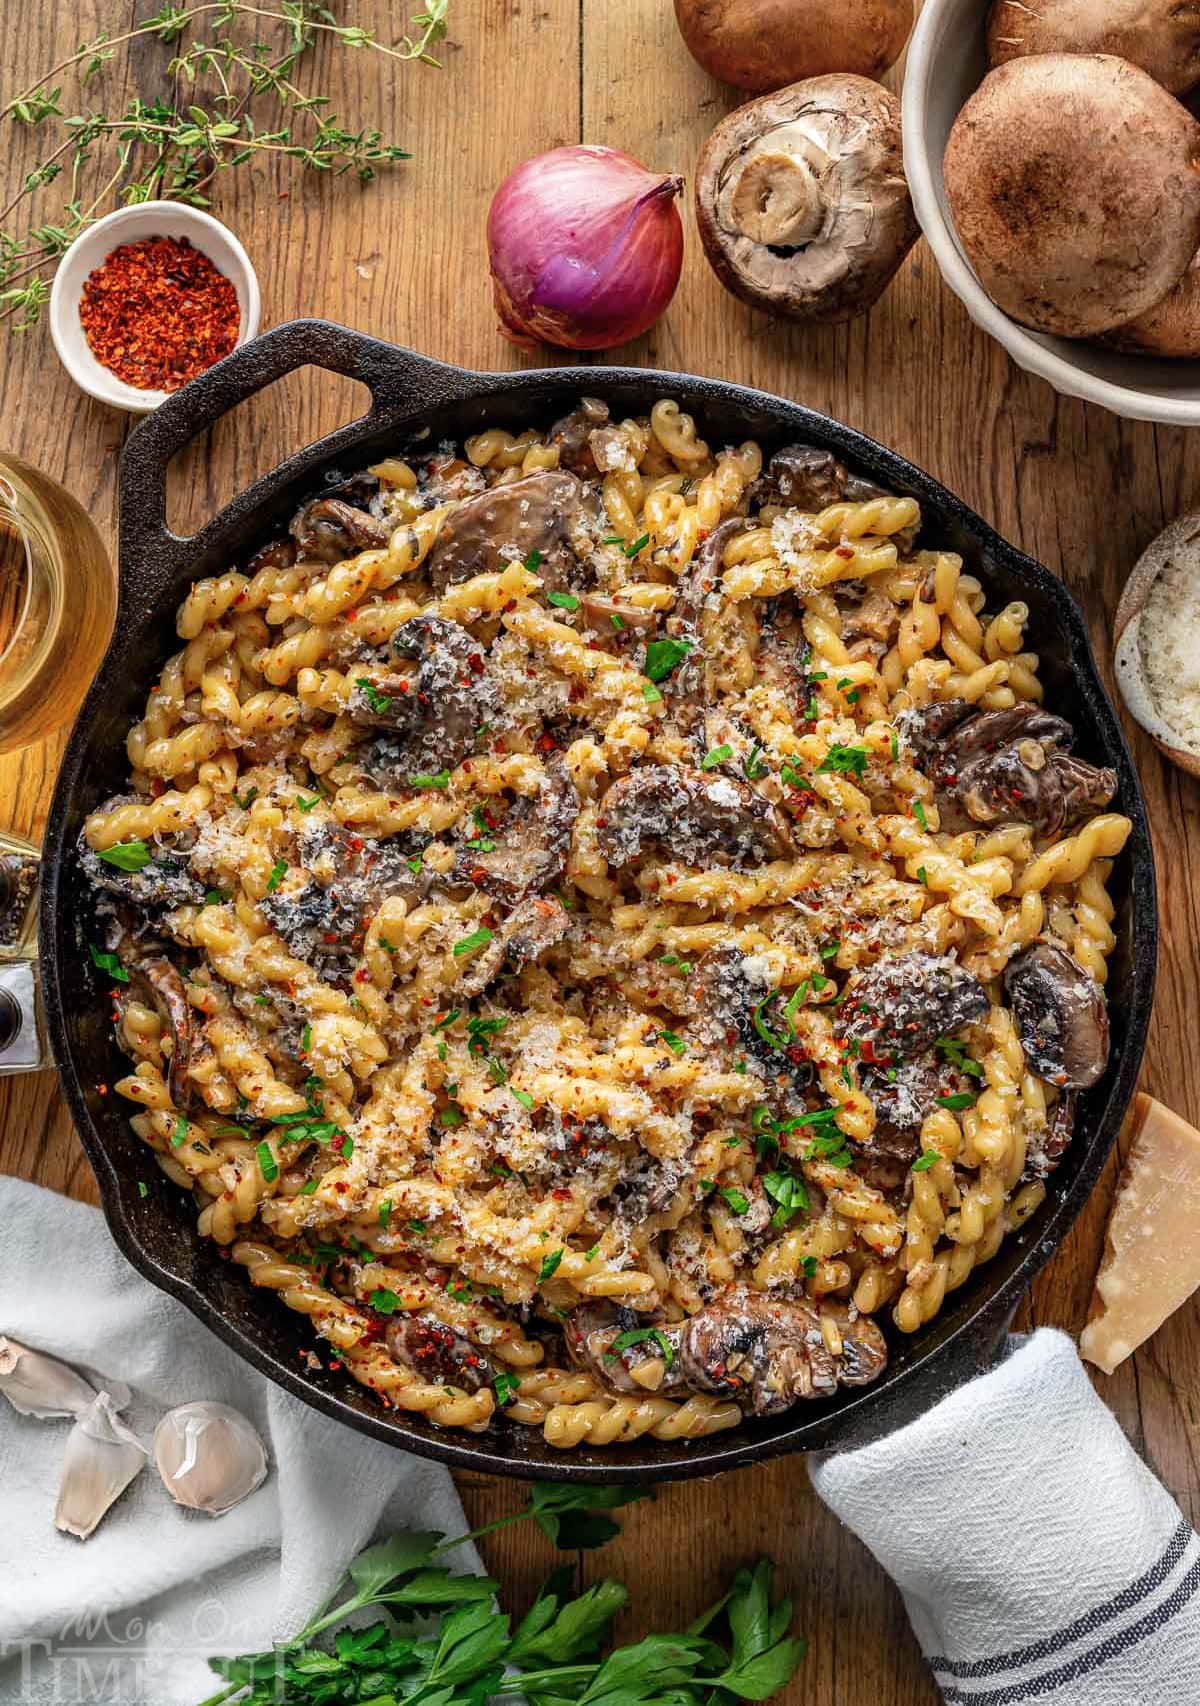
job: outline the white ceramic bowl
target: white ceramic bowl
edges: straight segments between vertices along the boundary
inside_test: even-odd
[[[959,111],[986,75],[985,26],[988,7],[980,0],[925,0],[908,52],[902,95],[904,161],[917,216],[946,283],[962,301],[974,322],[996,339],[1022,368],[1043,377],[1059,392],[1098,404],[1123,417],[1187,426],[1200,425],[1200,361],[1157,360],[1111,351],[1097,345],[1044,335],[1020,327],[990,300],[960,248],[946,198],[941,166],[950,130]]]
[[[79,304],[85,280],[118,245],[159,236],[185,238],[235,284],[240,314],[238,345],[257,334],[261,309],[259,288],[253,266],[238,239],[216,219],[202,211],[174,201],[153,201],[119,210],[104,217],[82,233],[64,253],[54,277],[49,310],[51,334],[61,362],[79,387],[97,400],[131,413],[148,413],[165,400],[169,392],[138,389],[121,381],[95,358],[88,345],[79,319]]]

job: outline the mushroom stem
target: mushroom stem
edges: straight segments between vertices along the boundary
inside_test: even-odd
[[[786,127],[755,151],[747,152],[727,183],[729,226],[753,242],[779,247],[796,247],[817,237],[825,225],[828,212],[822,184],[822,172],[828,170],[829,155],[813,146],[808,138],[790,135],[797,127]]]

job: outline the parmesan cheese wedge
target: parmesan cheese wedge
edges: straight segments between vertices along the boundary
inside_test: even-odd
[[[1107,1229],[1105,1252],[1097,1278],[1091,1318],[1079,1339],[1080,1354],[1110,1374],[1200,1287],[1200,1133],[1155,1099],[1139,1093],[1127,1127],[1133,1136]]]

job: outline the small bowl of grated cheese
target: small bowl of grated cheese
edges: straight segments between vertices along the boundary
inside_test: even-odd
[[[1114,664],[1117,681],[1128,710],[1173,763],[1189,773],[1200,776],[1200,512],[1177,519],[1149,545],[1132,570],[1119,603],[1115,625]]]

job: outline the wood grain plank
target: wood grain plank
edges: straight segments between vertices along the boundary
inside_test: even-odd
[[[686,56],[664,0],[452,0],[453,29],[441,75],[323,46],[310,76],[345,117],[357,115],[413,149],[414,161],[366,190],[255,165],[219,187],[216,208],[242,235],[261,275],[265,326],[301,314],[323,314],[475,369],[541,364],[498,336],[487,277],[483,224],[495,185],[522,157],[574,139],[620,146],[656,169],[690,175],[710,127],[737,102]],[[941,284],[931,255],[920,245],[875,313],[846,328],[779,326],[728,298],[706,267],[686,202],[687,254],[680,292],[661,324],[613,359],[719,375],[794,397],[863,429],[928,469],[1018,544],[1063,576],[1086,608],[1096,652],[1106,658],[1117,595],[1130,563],[1168,518],[1200,500],[1200,439],[1178,431],[1125,423],[1065,398],[1013,367]],[[614,1573],[632,1587],[627,1634],[694,1615],[728,1571],[764,1550],[774,1556],[813,1648],[787,1706],[931,1706],[936,1697],[894,1590],[867,1554],[813,1497],[801,1464],[786,1459],[709,1482],[663,1488],[657,1503],[625,1512],[623,1539],[580,1566],[583,1580]],[[1164,929],[1158,1001],[1143,1083],[1191,1119],[1200,1119],[1200,1053],[1194,1045],[1199,932],[1194,872],[1200,852],[1200,788],[1168,767],[1126,722],[1154,818]],[[128,423],[73,391],[40,330],[2,349],[0,411],[6,442],[77,492],[113,541],[116,460]],[[1200,1510],[1200,1312],[1193,1303],[1099,1390],[1191,1515]],[[182,515],[198,519],[292,448],[337,426],[357,404],[319,374],[304,373],[240,409],[183,458],[173,477]],[[0,1082],[0,1167],[85,1198],[95,1192],[51,1074]],[[1117,1168],[1114,1160],[1073,1233],[1034,1290],[1022,1318],[1077,1330],[1085,1316]],[[155,10],[158,0],[87,0],[77,9],[27,8],[8,43],[5,86],[25,83],[85,34]],[[61,740],[0,760],[0,824],[37,836],[42,829]],[[558,1559],[538,1533],[523,1524],[489,1539],[483,1551],[519,1609]],[[516,1509],[519,1489],[472,1474],[459,1482],[472,1523]],[[127,88],[157,93],[164,55],[150,44],[108,86],[112,102]],[[6,190],[34,163],[36,138],[10,133],[0,184]],[[341,9],[385,33],[396,25],[384,0]]]

